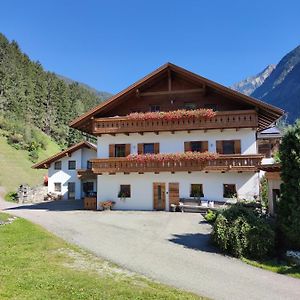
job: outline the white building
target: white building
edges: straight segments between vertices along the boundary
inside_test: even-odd
[[[85,141],[83,141],[41,162],[34,165],[33,168],[40,169],[48,169],[48,192],[61,195],[62,199],[80,199],[88,194],[96,193],[96,176],[91,171],[91,165],[90,160],[96,156],[97,146]]]
[[[199,197],[203,200],[218,202],[225,202],[233,198],[252,200],[259,196],[259,167],[263,156],[258,154],[257,133],[274,123],[284,112],[280,109],[232,90],[177,66],[168,63],[158,69],[72,122],[70,126],[97,137],[97,158],[92,160],[92,171],[97,177],[97,203],[99,209],[101,202],[110,200],[115,202],[114,209],[161,210],[169,210],[171,204],[178,204],[180,200]],[[189,117],[176,111],[183,109],[193,115]],[[191,159],[184,155],[197,154],[197,158]],[[199,109],[205,115],[199,117]],[[165,154],[175,154],[172,158]],[[174,119],[172,115],[177,114],[178,118]],[[137,111],[138,115],[129,115]],[[153,112],[150,116],[146,112]],[[160,158],[163,153],[164,159]]]

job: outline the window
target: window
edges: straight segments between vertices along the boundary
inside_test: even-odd
[[[61,192],[61,183],[54,183],[54,191],[57,192]]]
[[[125,144],[116,144],[115,147],[115,157],[125,157],[126,155],[126,148]]]
[[[92,162],[88,161],[87,162],[87,169],[90,170],[92,169]]]
[[[155,143],[147,143],[143,144],[143,153],[145,154],[150,153],[148,154],[153,154],[155,153],[154,144]]]
[[[187,110],[195,110],[197,107],[196,103],[191,102],[188,102],[184,103],[184,108]]]
[[[213,111],[217,111],[217,104],[214,104],[210,103],[208,104],[204,104],[204,108],[207,109],[212,109]]]
[[[54,164],[54,169],[57,170],[61,170],[61,161],[56,161]]]
[[[203,192],[203,188],[202,184],[191,184],[190,195],[190,197],[199,198],[204,196]]]
[[[200,141],[193,141],[191,142],[190,143],[191,151],[194,152],[202,152],[202,142]]]
[[[71,170],[75,170],[76,168],[76,161],[75,160],[72,160],[68,161],[68,169]]]
[[[150,107],[150,111],[153,112],[159,112],[160,110],[160,106],[158,105],[151,105]]]
[[[86,182],[84,183],[83,184],[83,191],[87,194],[91,192],[93,192],[94,188],[94,183],[92,182]]]
[[[224,184],[223,187],[223,197],[226,198],[232,198],[237,197],[236,186],[235,184]]]
[[[235,145],[234,141],[230,141],[232,140],[228,141],[223,141],[223,154],[235,154],[235,149],[234,145]]]
[[[120,190],[118,196],[120,198],[130,198],[131,196],[131,186],[129,185],[120,185]]]

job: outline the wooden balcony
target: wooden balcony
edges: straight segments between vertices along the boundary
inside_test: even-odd
[[[239,111],[228,111],[216,112],[216,115],[212,118],[196,118],[176,120],[167,120],[161,119],[153,121],[154,120],[132,120],[126,117],[97,118],[93,120],[93,134],[97,135],[106,134],[113,134],[122,133],[126,134],[133,133],[154,132],[165,131],[172,131],[197,130],[202,129],[207,130],[211,129],[242,128],[258,128],[258,119],[256,111],[252,110],[241,110]]]
[[[92,169],[95,174],[110,173],[118,173],[122,172],[126,173],[137,172],[139,173],[152,172],[156,173],[161,172],[176,172],[185,171],[189,172],[196,171],[206,171],[229,172],[253,172],[257,171],[261,163],[262,155],[219,155],[218,159],[203,162],[203,161],[190,160],[172,161],[159,161],[149,162],[131,161],[124,158],[94,159],[92,161]]]
[[[77,169],[77,175],[79,179],[93,179],[95,178],[95,174],[93,173],[92,169]]]

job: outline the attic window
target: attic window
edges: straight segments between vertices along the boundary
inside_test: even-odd
[[[206,103],[208,104],[204,104],[204,108],[208,109],[212,109],[213,111],[217,111],[217,104],[211,103]]]
[[[150,107],[150,111],[153,112],[159,112],[160,110],[160,106],[158,105],[151,105]]]
[[[196,103],[192,102],[185,102],[184,104],[184,108],[187,110],[195,110],[197,107]]]
[[[56,161],[54,164],[54,169],[57,170],[61,170],[61,161]]]

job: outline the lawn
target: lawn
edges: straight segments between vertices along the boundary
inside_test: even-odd
[[[195,295],[151,281],[143,277],[122,269],[89,253],[67,243],[38,226],[18,217],[10,224],[0,226],[0,298],[5,299],[101,299],[200,299]],[[6,219],[7,215],[0,213],[0,218]]]
[[[286,275],[300,279],[300,266],[288,264],[286,261],[282,261],[274,259],[270,260],[260,261],[256,261],[243,258],[242,260],[247,263],[253,266],[257,267],[277,273]]]
[[[0,178],[0,186],[5,188],[6,192],[15,191],[18,186],[22,184],[26,183],[33,186],[39,184],[43,184],[43,176],[47,174],[47,170],[35,170],[30,167],[34,164],[28,159],[28,151],[21,150],[17,150],[8,144],[5,137],[0,136],[0,163],[1,167]],[[48,140],[47,150],[40,150],[39,155],[40,156],[39,160],[42,160],[60,151],[59,147],[55,142],[51,141],[49,137],[46,137]]]

